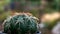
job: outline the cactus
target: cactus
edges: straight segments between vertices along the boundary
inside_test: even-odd
[[[30,32],[32,34],[36,32],[37,30],[37,23],[38,23],[36,19],[35,20],[34,16],[30,16],[26,14],[22,14],[20,15],[15,15],[6,19],[4,22],[4,33],[8,33],[15,34],[24,34]]]

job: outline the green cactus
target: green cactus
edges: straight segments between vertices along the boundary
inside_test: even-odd
[[[37,31],[37,23],[38,23],[36,19],[35,20],[34,16],[30,16],[26,14],[20,14],[22,15],[17,15],[7,18],[4,23],[4,32],[6,33],[10,32],[12,34],[25,34],[26,32],[30,32],[32,34]]]

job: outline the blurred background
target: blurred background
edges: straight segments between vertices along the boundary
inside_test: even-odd
[[[39,18],[39,22],[41,29],[42,34],[51,34],[51,32],[53,29],[55,25],[58,25],[57,24],[60,20],[60,0],[0,0],[0,30],[2,30],[2,29],[1,25],[6,18],[11,15],[14,15],[15,13],[24,12],[30,13],[36,17]],[[57,27],[57,28],[58,28],[59,27]]]

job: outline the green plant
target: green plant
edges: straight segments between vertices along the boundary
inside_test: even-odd
[[[50,0],[52,1],[48,1],[48,5],[50,9],[57,10],[59,10],[60,8],[60,1],[58,0]]]
[[[36,19],[32,16],[30,16],[26,14],[20,14],[22,15],[17,15],[7,18],[4,23],[4,32],[6,33],[10,32],[12,34],[25,34],[26,32],[30,32],[32,34],[37,31],[37,23],[38,23]]]

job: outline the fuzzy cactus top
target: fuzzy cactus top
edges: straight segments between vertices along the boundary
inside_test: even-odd
[[[24,13],[16,15],[15,15],[7,18],[4,22],[4,31],[5,33],[16,34],[20,34],[31,33],[32,34],[36,32],[37,30],[37,23],[38,23],[36,18],[34,16],[30,16]]]

